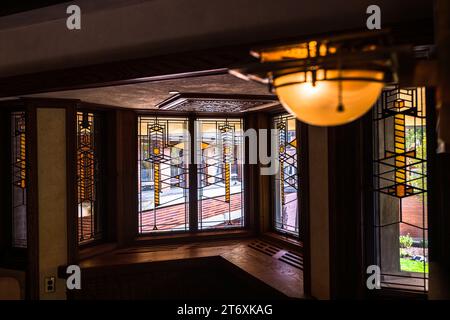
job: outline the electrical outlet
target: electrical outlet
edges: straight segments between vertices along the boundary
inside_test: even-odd
[[[55,282],[55,277],[46,277],[45,280],[45,292],[47,293],[51,293],[55,292],[56,288],[55,287],[56,283]]]

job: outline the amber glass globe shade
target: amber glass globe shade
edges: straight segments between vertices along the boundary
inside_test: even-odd
[[[327,79],[336,79],[339,75],[342,80],[340,85],[338,80],[322,80],[324,72],[320,70],[317,73],[317,81],[313,85],[309,74],[301,73],[294,73],[281,76],[274,79],[274,86],[277,94],[280,101],[287,111],[294,115],[300,120],[311,125],[322,126],[334,126],[348,123],[364,115],[374,104],[378,98],[384,85],[382,82],[383,77],[383,73],[379,71],[357,70],[342,70],[339,74],[337,70],[327,70]],[[339,110],[339,86],[341,86],[342,102],[343,108]]]

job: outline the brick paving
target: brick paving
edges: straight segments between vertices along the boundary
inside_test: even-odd
[[[186,214],[187,206],[184,204],[176,204],[171,206],[163,207],[157,209],[157,222],[158,230],[162,231],[171,229],[182,226],[188,218]],[[202,218],[206,219],[229,212],[229,204],[224,202],[225,197],[223,196],[213,198],[201,201],[202,209]],[[153,231],[154,225],[154,220],[153,210],[142,211],[140,218],[142,218],[142,232],[148,232]],[[83,224],[79,223],[78,230],[79,234],[82,230],[84,238],[89,238],[91,231],[90,220],[90,216],[82,217],[83,221]],[[230,211],[232,212],[241,209],[241,193],[231,194],[231,202]],[[237,219],[232,223],[239,225],[241,219]],[[219,223],[218,222],[217,226],[224,225]],[[217,219],[223,220],[222,216]]]

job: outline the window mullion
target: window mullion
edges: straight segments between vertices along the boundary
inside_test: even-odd
[[[304,226],[299,222],[302,221],[302,215],[305,214],[301,209],[300,203],[303,203],[303,197],[301,193],[303,190],[303,186],[302,188],[298,187],[301,185],[304,186],[303,181],[301,180],[303,172],[300,171],[302,167],[300,162],[302,158],[302,154],[299,152],[304,152],[304,150],[300,150],[300,146],[303,145],[303,139],[301,133],[301,125],[300,121],[296,120],[295,122],[296,134],[297,145],[296,146],[296,151],[297,155],[296,160],[297,169],[296,167],[297,189],[297,216],[299,229],[298,240],[303,239],[304,231],[305,226]]]
[[[197,176],[198,174],[198,170],[197,165],[195,159],[197,153],[196,146],[196,140],[197,138],[195,134],[195,117],[190,115],[189,120],[190,149],[189,179],[189,229],[192,233],[198,230],[198,180]]]

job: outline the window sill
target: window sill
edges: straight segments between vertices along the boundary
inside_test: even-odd
[[[240,229],[238,230],[219,230],[198,232],[180,233],[161,234],[153,235],[139,235],[135,240],[135,245],[156,244],[163,244],[184,243],[201,241],[214,240],[224,240],[240,238],[244,238],[254,236],[254,232],[247,230]]]
[[[114,250],[118,248],[116,243],[102,243],[100,244],[94,244],[84,247],[80,247],[79,249],[78,256],[78,260],[80,261],[86,259],[91,258],[95,256],[109,252]]]

